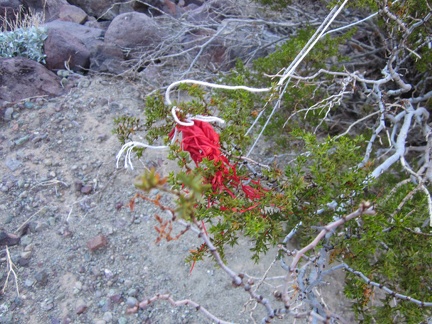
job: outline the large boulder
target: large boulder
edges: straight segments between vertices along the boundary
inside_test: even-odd
[[[86,71],[90,65],[90,57],[95,53],[98,46],[104,42],[102,40],[104,32],[102,29],[92,28],[71,22],[56,20],[44,25],[48,30],[48,37],[44,45],[44,49],[46,56],[46,65],[50,70],[65,69],[65,61],[69,68],[75,71]]]
[[[48,69],[53,70],[64,69],[67,67],[75,71],[84,71],[90,67],[90,56],[91,54],[82,41],[68,32],[63,30],[49,30],[47,39],[45,42],[44,46],[46,57],[46,65]]]
[[[77,6],[84,10],[87,14],[95,17],[99,19],[108,20],[114,19],[117,15],[126,12],[134,11],[133,10],[129,0],[69,0],[70,4]]]
[[[41,64],[29,59],[18,57],[12,58],[0,58],[0,101],[4,101],[13,102],[32,97],[45,95],[54,96],[60,95],[64,90],[61,85],[59,77]]]
[[[142,13],[134,12],[120,14],[112,21],[107,30],[105,36],[105,43],[112,44],[125,48],[149,47],[161,41],[162,37],[160,34],[160,29],[156,22],[153,19]]]
[[[64,5],[60,8],[59,13],[59,20],[64,21],[75,22],[73,23],[83,24],[85,23],[88,17],[86,13],[81,8],[71,5]]]

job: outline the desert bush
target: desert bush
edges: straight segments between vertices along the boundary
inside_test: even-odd
[[[187,259],[193,263],[211,254],[233,280],[267,309],[266,322],[284,314],[311,316],[315,319],[337,321],[341,319],[322,304],[314,289],[323,284],[327,275],[339,269],[346,271],[345,293],[351,300],[358,320],[383,323],[424,321],[431,315],[432,259],[432,202],[430,194],[432,141],[429,114],[432,95],[431,84],[431,13],[427,1],[402,1],[391,4],[378,1],[359,1],[357,5],[371,10],[365,20],[349,21],[353,15],[344,15],[339,27],[327,32],[325,24],[337,15],[347,2],[337,5],[318,30],[307,28],[300,30],[273,53],[248,65],[238,61],[235,69],[219,77],[218,85],[192,80],[179,81],[168,88],[164,99],[161,93],[147,98],[142,123],[131,117],[118,118],[116,132],[124,145],[118,157],[125,151],[127,164],[132,150],[140,156],[148,145],[130,141],[140,125],[145,131],[149,145],[162,138],[170,150],[169,157],[177,161],[181,171],[172,172],[167,178],[161,178],[154,169],[136,180],[136,187],[146,192],[156,188],[172,195],[176,201],[176,208],[165,206],[157,199],[151,200],[169,215],[168,221],[158,218],[160,239],[176,239],[188,230],[195,230],[203,240],[203,244],[192,249]],[[235,246],[241,234],[253,242],[252,257],[255,261],[272,246],[278,246],[281,265],[287,272],[287,278],[280,288],[282,310],[269,306],[269,301],[250,293],[250,284],[241,276],[225,270],[224,247]],[[171,102],[170,94],[176,86],[192,99],[186,102]],[[172,225],[179,218],[186,227],[178,236],[171,235]],[[287,244],[295,236],[298,249],[291,251]],[[289,285],[301,293],[293,297]],[[149,199],[142,192],[134,198]],[[256,146],[267,147],[256,153]]]
[[[42,15],[18,12],[16,15],[14,22],[3,21],[3,25],[0,29],[0,57],[10,57],[21,56],[40,62],[44,62],[45,56],[43,49],[44,42],[47,37],[47,32],[46,28],[38,26],[43,19]]]

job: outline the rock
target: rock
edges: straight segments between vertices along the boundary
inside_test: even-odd
[[[106,72],[116,74],[122,73],[127,70],[128,67],[121,63],[125,61],[123,52],[119,46],[111,44],[104,43],[97,46],[95,53],[91,56],[90,61],[90,70],[97,72]]]
[[[88,307],[84,301],[80,299],[80,300],[77,301],[75,309],[76,314],[80,315],[81,314],[85,312],[88,308]]]
[[[17,263],[20,267],[24,267],[28,266],[30,262],[30,258],[25,258],[21,256],[18,259]]]
[[[117,293],[114,294],[109,296],[109,300],[113,303],[118,304],[122,302],[123,300],[123,298],[121,294]]]
[[[5,232],[6,231],[0,231],[0,246],[11,246],[19,244],[20,241],[20,237],[14,234]]]
[[[79,7],[85,11],[88,15],[96,17],[98,19],[108,20],[112,20],[116,16],[121,13],[128,12],[133,10],[130,3],[132,1],[118,0],[69,0],[69,3]]]
[[[48,95],[49,96],[58,96],[64,91],[60,84],[60,80],[56,74],[50,71],[41,64],[29,59],[21,57],[14,57],[12,58],[0,58],[0,100],[4,100],[12,102],[31,97]]]
[[[94,188],[90,185],[86,185],[82,186],[80,190],[81,192],[82,193],[87,195],[91,193],[93,189]]]
[[[87,19],[87,15],[84,10],[78,7],[71,5],[64,5],[60,7],[59,14],[59,20],[72,22],[80,24],[84,24],[85,23]]]
[[[75,71],[86,71],[90,65],[90,58],[96,50],[97,46],[102,43],[103,31],[102,29],[88,27],[76,23],[65,21],[55,20],[44,25],[48,31],[48,38],[46,39],[44,47],[46,56],[46,66],[50,69],[65,69],[65,62],[69,68]]]
[[[93,238],[87,242],[87,247],[93,252],[96,250],[106,246],[108,243],[107,238],[103,235],[101,234]]]
[[[25,252],[21,252],[20,257],[25,259],[29,259],[31,257],[32,253],[31,251],[23,251]]]
[[[54,303],[52,298],[48,298],[44,300],[41,304],[41,309],[45,311],[48,311],[54,308]]]
[[[85,185],[82,183],[83,182],[78,180],[74,182],[74,185],[75,191],[80,192],[82,188]]]
[[[133,297],[137,297],[138,295],[138,290],[135,288],[131,288],[127,291],[127,295]]]
[[[138,300],[136,298],[132,297],[128,297],[126,301],[126,303],[127,307],[131,308],[137,305],[138,304]]]
[[[48,272],[47,274],[46,270],[41,270],[43,271],[38,272],[34,277],[39,286],[43,287],[44,285],[45,287],[48,282]]]
[[[30,137],[28,135],[24,135],[26,136],[21,137],[14,141],[15,145],[19,146],[25,143],[29,140]]]
[[[103,316],[103,320],[109,323],[112,321],[113,317],[112,313],[110,312],[105,312]]]
[[[107,30],[105,36],[105,43],[111,44],[126,48],[149,47],[161,41],[160,29],[156,22],[151,18],[144,14],[136,12],[132,12],[119,15],[112,21]]]
[[[16,171],[21,165],[21,161],[8,157],[7,157],[5,161],[5,165],[12,171]]]
[[[12,117],[14,110],[12,107],[8,107],[8,109],[7,107],[4,113],[4,119],[7,121],[11,121],[12,119]]]
[[[89,68],[90,64],[90,52],[82,42],[81,40],[71,34],[68,31],[48,30],[48,37],[45,43],[46,65],[50,70],[61,69],[66,66],[75,71],[82,71]]]

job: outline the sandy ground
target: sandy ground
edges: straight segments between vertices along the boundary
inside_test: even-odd
[[[196,235],[187,232],[179,241],[155,243],[156,234],[154,214],[161,212],[150,203],[138,202],[134,211],[126,207],[135,190],[132,180],[147,166],[155,166],[159,172],[166,173],[170,168],[164,152],[148,151],[140,161],[135,160],[135,170],[117,169],[115,157],[121,145],[112,133],[114,117],[123,114],[138,115],[142,113],[144,89],[131,82],[98,76],[81,78],[67,95],[51,99],[36,99],[13,107],[12,120],[0,122],[0,175],[0,224],[7,233],[23,233],[19,244],[8,248],[17,278],[11,272],[8,279],[6,247],[1,247],[0,280],[2,286],[8,284],[0,298],[0,323],[211,323],[201,313],[188,306],[174,307],[161,300],[135,313],[128,314],[127,310],[137,302],[161,293],[170,293],[175,300],[190,299],[205,307],[222,320],[237,323],[260,322],[265,313],[262,306],[250,303],[245,307],[250,297],[242,290],[233,288],[228,277],[210,260],[198,263],[192,272],[185,260],[189,250],[201,244]],[[263,257],[262,262],[255,264],[250,260],[249,242],[241,238],[240,245],[227,252],[228,265],[234,270],[252,276],[258,282],[274,259],[275,250]],[[328,306],[344,315],[351,322],[338,279],[334,279],[332,285],[323,288]],[[279,280],[269,280],[260,286],[259,292],[280,308],[272,295]],[[92,252],[87,244],[101,234],[107,240],[106,244]],[[269,277],[285,275],[282,269],[276,262],[268,274]],[[275,322],[293,323],[294,319],[286,318]]]

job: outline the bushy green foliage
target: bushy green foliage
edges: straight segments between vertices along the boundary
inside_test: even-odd
[[[45,62],[45,55],[43,51],[43,46],[44,42],[47,37],[47,32],[45,28],[36,27],[23,28],[19,28],[12,31],[0,32],[0,57],[10,57],[21,56],[40,62]]]
[[[179,195],[176,213],[189,221],[192,216],[206,223],[214,244],[222,255],[226,245],[236,245],[239,235],[247,236],[253,243],[252,258],[258,262],[260,254],[266,252],[269,246],[280,243],[288,232],[301,221],[296,242],[302,247],[316,236],[318,228],[356,209],[361,201],[369,199],[375,206],[378,214],[350,222],[338,229],[339,233],[322,242],[329,251],[331,264],[342,261],[371,279],[393,290],[430,303],[432,280],[432,235],[424,231],[425,221],[428,217],[427,204],[424,193],[412,184],[400,184],[409,176],[401,169],[395,168],[377,180],[367,179],[375,164],[373,160],[360,167],[367,141],[366,134],[334,138],[327,134],[316,135],[315,129],[324,115],[323,110],[308,112],[300,110],[312,105],[329,94],[322,85],[333,82],[332,78],[323,75],[320,86],[300,81],[287,88],[283,96],[280,110],[273,117],[266,133],[267,139],[275,142],[271,152],[282,152],[290,159],[278,160],[267,169],[254,164],[249,170],[238,156],[252,142],[245,132],[259,114],[268,115],[274,94],[260,95],[242,91],[216,90],[208,91],[196,85],[180,87],[192,100],[175,103],[182,111],[192,115],[217,115],[227,121],[226,127],[216,126],[225,156],[238,166],[238,175],[259,182],[266,190],[258,205],[234,187],[234,196],[224,191],[216,192],[205,182],[218,171],[218,166],[207,159],[194,168],[188,153],[177,143],[171,145],[170,158],[177,160],[182,172],[171,173],[167,180],[171,189],[178,193],[187,188],[190,195]],[[359,320],[383,323],[400,322],[415,323],[424,320],[431,312],[407,301],[398,300],[395,305],[393,297],[373,290],[368,284],[348,272],[346,282],[345,294],[355,301],[354,308]],[[251,69],[239,62],[234,70],[222,78],[220,82],[231,85],[272,86],[273,79],[263,75],[276,75],[281,68],[288,66],[311,36],[313,30],[305,28],[267,57],[256,60]],[[170,115],[170,108],[163,103],[163,97],[159,94],[147,99],[145,108],[147,139],[151,142],[162,136],[168,144],[167,135],[175,125]],[[337,44],[343,44],[352,34],[348,33],[337,38],[326,38],[319,42],[297,71],[299,75],[309,75],[328,65],[330,61],[347,60],[338,53]],[[193,262],[200,260],[209,252],[204,244],[194,249],[187,260]],[[426,53],[424,59],[411,61],[419,73],[430,68],[430,53]],[[414,2],[406,1],[401,4],[400,10],[408,10],[410,17],[415,17]],[[403,40],[412,45],[430,28],[425,26],[413,39]],[[371,1],[360,1],[358,5],[372,5]],[[297,113],[284,128],[286,118]],[[423,0],[418,6],[427,6]],[[398,32],[397,41],[403,38]],[[412,78],[417,78],[419,74],[413,73]]]

